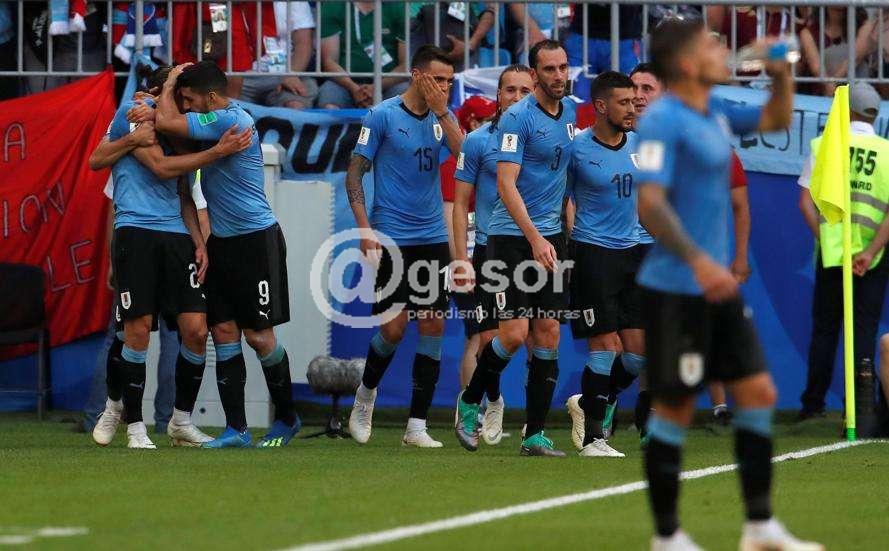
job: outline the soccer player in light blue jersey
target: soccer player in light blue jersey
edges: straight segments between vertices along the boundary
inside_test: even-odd
[[[634,279],[646,248],[640,242],[637,202],[638,185],[637,154],[638,136],[631,131],[635,125],[634,84],[625,74],[610,71],[598,75],[591,84],[591,96],[596,113],[595,125],[576,136],[569,166],[569,197],[575,206],[574,224],[571,235],[574,265],[571,280],[572,331],[575,339],[586,339],[589,352],[581,378],[581,394],[571,396],[566,404],[572,419],[572,440],[582,457],[624,457],[607,443],[606,422],[612,365],[618,355],[627,370],[637,374],[645,368],[642,293]]]
[[[202,152],[176,156],[170,144],[162,136],[155,140],[154,125],[150,120],[137,125],[127,122],[127,112],[134,103],[128,98],[117,111],[106,136],[91,157],[90,165],[94,170],[113,165],[114,234],[112,252],[118,319],[123,325],[123,344],[119,358],[112,360],[108,376],[108,398],[105,409],[93,430],[93,439],[103,447],[112,441],[121,418],[121,411],[126,408],[128,447],[154,449],[142,419],[142,401],[146,372],[145,360],[151,328],[157,315],[163,315],[177,326],[182,339],[177,362],[176,395],[173,418],[166,428],[174,446],[198,446],[210,439],[192,424],[191,415],[202,380],[207,329],[206,302],[202,285],[207,264],[207,254],[189,184],[183,176],[246,148],[250,141],[249,133],[236,134],[228,127],[220,141]],[[160,88],[170,68],[160,68],[151,77],[148,84]]]
[[[797,540],[771,515],[772,464],[772,417],[776,394],[749,312],[738,293],[738,282],[729,269],[729,243],[731,135],[788,128],[791,119],[793,88],[789,67],[782,55],[765,67],[772,80],[772,95],[763,107],[731,104],[711,96],[712,86],[730,79],[727,48],[699,21],[669,20],[660,24],[651,38],[651,56],[655,71],[667,83],[668,93],[650,107],[639,123],[640,219],[658,241],[643,262],[637,280],[645,290],[647,371],[655,411],[648,422],[649,439],[645,452],[645,467],[656,530],[651,546],[654,551],[698,550],[698,546],[679,528],[677,509],[683,440],[694,413],[696,395],[708,381],[725,381],[737,407],[734,418],[736,455],[746,513],[739,549],[743,551],[770,549],[802,551],[820,551],[823,546]]]
[[[251,115],[223,95],[228,83],[226,76],[212,61],[177,66],[170,73],[159,98],[156,125],[161,132],[195,141],[202,145],[211,142],[232,125],[251,129],[251,145],[242,152],[214,163],[202,170],[202,189],[207,201],[212,233],[207,242],[210,265],[207,276],[208,321],[215,345],[217,384],[227,423],[225,431],[215,440],[203,445],[208,448],[249,447],[254,444],[247,428],[244,398],[246,369],[241,347],[242,333],[260,361],[275,411],[273,425],[255,446],[264,448],[285,446],[300,429],[301,424],[293,408],[291,379],[288,357],[273,328],[290,320],[285,243],[283,234],[265,196],[263,160],[259,138]],[[177,93],[187,113],[180,113],[177,104]]]
[[[419,337],[412,372],[413,380],[410,413],[402,444],[422,448],[439,448],[443,445],[427,433],[426,420],[439,375],[445,311],[449,305],[444,278],[450,259],[440,183],[439,161],[442,148],[458,153],[463,140],[462,131],[446,104],[454,77],[453,63],[442,49],[424,45],[414,54],[411,64],[411,83],[405,93],[385,101],[369,110],[364,119],[346,177],[347,192],[358,228],[362,230],[361,251],[371,261],[378,264],[375,287],[378,293],[371,312],[382,317],[381,329],[371,338],[363,375],[349,419],[349,430],[355,441],[364,445],[371,436],[373,410],[380,382],[404,334],[408,321],[417,319]],[[373,204],[366,205],[361,177],[373,166]],[[383,234],[394,242],[385,246],[378,234]]]
[[[526,390],[526,432],[520,450],[523,455],[565,457],[543,433],[558,375],[558,346],[561,320],[566,308],[563,272],[564,244],[561,220],[565,195],[567,167],[571,154],[576,117],[574,101],[565,97],[568,74],[567,54],[558,41],[546,40],[535,45],[528,54],[536,85],[535,91],[508,109],[498,120],[497,184],[499,199],[495,204],[488,225],[487,271],[497,272],[500,278],[483,272],[484,278],[493,280],[487,291],[494,295],[494,313],[499,323],[497,335],[482,351],[470,383],[458,399],[455,432],[459,442],[467,451],[478,449],[478,409],[490,380],[499,378],[515,352],[525,343],[530,330],[533,340]]]
[[[497,130],[499,119],[509,107],[533,92],[534,84],[529,67],[518,64],[509,66],[499,76],[497,95],[497,112],[495,119],[467,135],[457,160],[453,224],[456,263],[453,272],[454,283],[459,287],[471,287],[476,305],[475,314],[479,333],[472,335],[468,349],[474,351],[471,361],[475,364],[478,352],[486,346],[496,334],[498,324],[493,312],[494,297],[485,291],[483,284],[483,265],[487,257],[487,235],[490,217],[497,199],[497,160],[500,149],[499,136]],[[499,378],[489,378],[485,391],[488,403],[482,423],[481,434],[487,444],[496,445],[502,438],[504,402],[500,392]],[[468,256],[467,235],[469,208],[471,197],[475,197],[475,244],[471,261]],[[468,375],[471,379],[474,369]]]

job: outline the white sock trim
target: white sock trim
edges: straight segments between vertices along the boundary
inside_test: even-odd
[[[426,420],[424,419],[413,418],[409,418],[407,426],[406,432],[410,433],[417,432],[422,432],[426,431],[427,427]]]

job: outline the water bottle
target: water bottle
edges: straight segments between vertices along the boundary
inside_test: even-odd
[[[793,35],[782,35],[776,42],[768,43],[761,41],[757,41],[740,49],[734,57],[733,64],[739,73],[759,72],[763,70],[767,62],[785,60],[793,65],[801,59],[799,40]]]
[[[875,384],[875,377],[873,360],[869,358],[862,358],[855,373],[855,399],[857,436],[861,438],[869,438],[875,436],[878,424],[876,415]]]

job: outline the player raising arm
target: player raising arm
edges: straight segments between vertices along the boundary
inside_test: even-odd
[[[729,270],[729,180],[731,156],[730,131],[737,134],[786,128],[790,121],[793,88],[788,65],[783,60],[770,62],[767,69],[773,80],[772,96],[764,107],[730,105],[710,96],[713,85],[729,79],[728,50],[698,21],[672,20],[662,23],[653,34],[651,48],[653,67],[666,83],[669,92],[649,108],[639,125],[640,213],[642,223],[658,241],[643,262],[637,281],[645,288],[647,371],[655,409],[649,421],[645,465],[657,534],[652,540],[652,550],[695,550],[699,549],[679,527],[677,508],[682,445],[693,414],[695,396],[710,380],[725,380],[738,408],[734,419],[736,452],[747,519],[739,548],[743,551],[768,549],[810,551],[823,549],[820,545],[798,541],[772,515],[770,494],[772,475],[772,417],[776,394],[751,320],[738,293],[738,282]]]

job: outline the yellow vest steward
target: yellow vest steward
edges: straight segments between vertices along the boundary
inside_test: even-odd
[[[870,245],[886,215],[886,211],[889,206],[889,141],[876,135],[852,134],[850,144],[850,175],[851,197],[852,251],[853,255],[862,251]],[[842,265],[842,223],[828,224],[824,218],[820,216],[820,244],[823,267],[836,267]],[[870,268],[878,264],[884,254],[882,250],[875,255]],[[812,151],[818,151],[820,136],[811,141]]]

